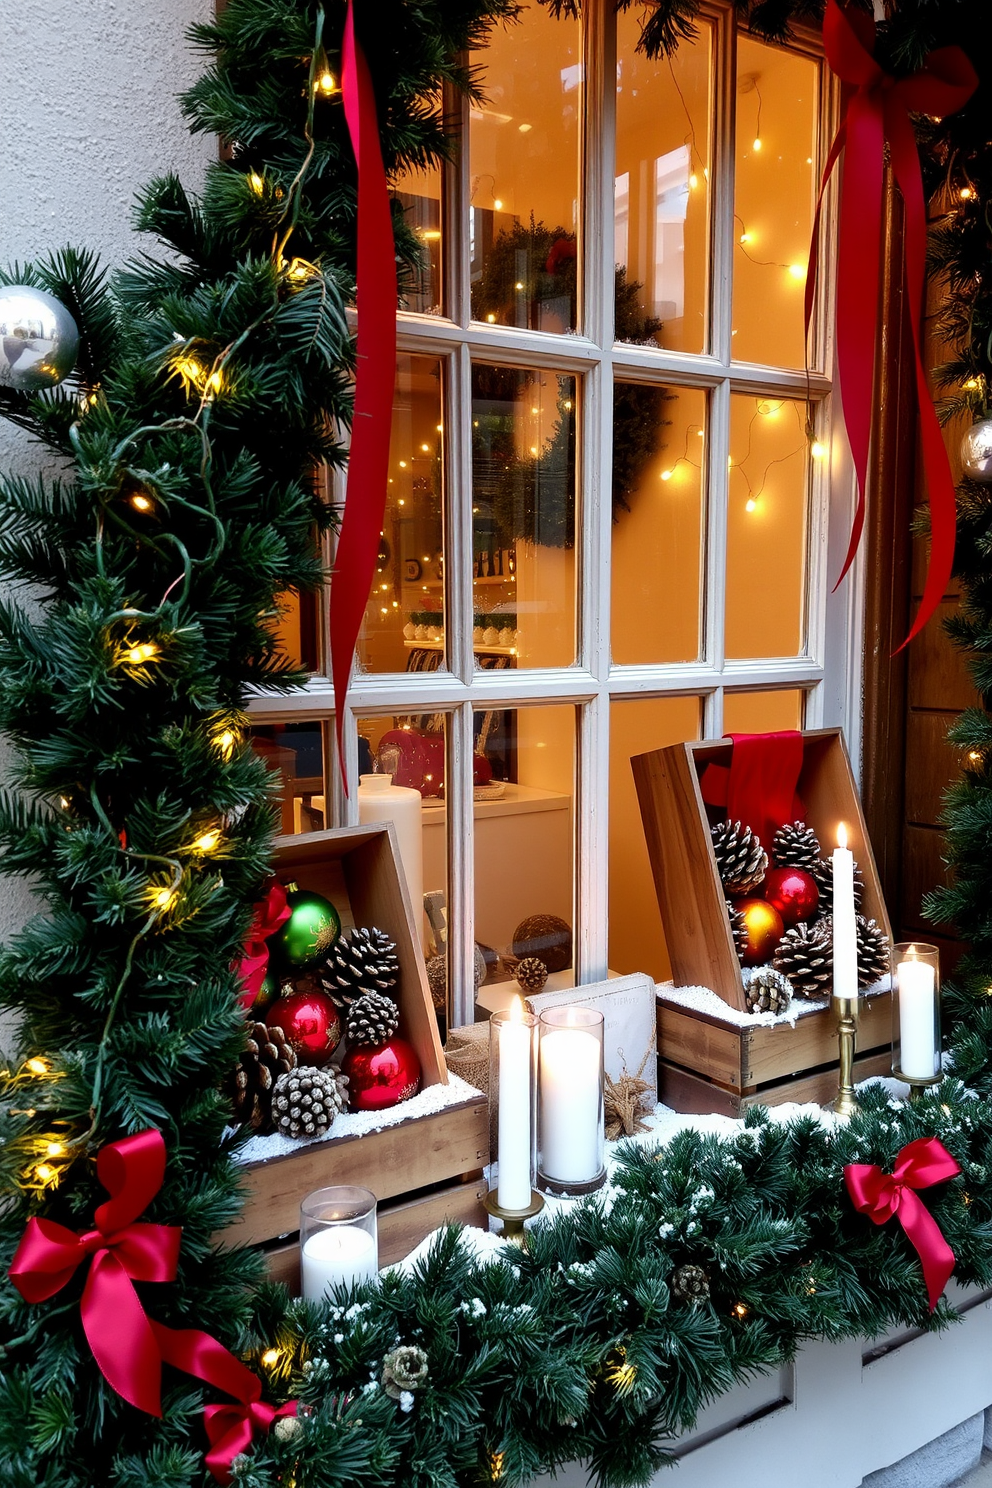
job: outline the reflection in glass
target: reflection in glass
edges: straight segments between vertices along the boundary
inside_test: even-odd
[[[576,379],[571,376],[543,371],[530,371],[476,364],[472,368],[473,537],[474,645],[478,667],[569,666],[575,659]]]
[[[674,56],[651,60],[637,49],[644,22],[642,11],[635,7],[617,15],[617,98],[615,192],[616,340],[634,342],[651,340],[667,348],[699,353],[705,348],[707,311],[713,28],[707,21],[697,21],[698,36],[692,43],[680,46]]]
[[[573,808],[575,768],[576,710],[571,704],[527,708],[478,710],[475,715],[476,786],[475,791],[475,932],[487,964],[486,987],[511,982],[515,959],[537,954],[555,974],[553,985],[569,986],[574,984],[573,947]],[[491,1009],[504,1004],[497,989]]]
[[[817,183],[817,135],[819,64],[813,59],[741,35],[737,47],[737,153],[735,187],[735,234],[732,355],[735,359],[789,367],[804,366],[803,297]]]
[[[731,410],[725,648],[728,658],[788,657],[800,654],[805,643],[806,521],[808,490],[808,446],[805,430],[805,405],[795,401],[742,394],[731,397]]]
[[[724,721],[724,733],[758,733],[803,728],[805,695],[801,689],[765,692],[725,693],[723,713]]]
[[[284,725],[261,725],[251,728],[252,748],[276,775],[275,798],[279,813],[279,831],[284,834],[323,830],[330,825],[324,792],[323,726],[317,721],[297,721]]]
[[[579,210],[579,125],[582,83],[581,38],[579,21],[568,17],[555,18],[545,6],[523,5],[518,22],[492,31],[490,45],[470,59],[481,69],[485,102],[470,112],[470,236],[472,317],[479,321],[557,332],[577,326],[576,292]]]
[[[443,312],[442,268],[441,171],[435,167],[421,170],[411,168],[394,180],[395,199],[402,208],[402,218],[408,232],[414,236],[419,249],[420,265],[409,266],[399,263],[401,308],[423,314],[439,315]]]
[[[609,968],[620,974],[647,972],[658,982],[667,979],[671,973],[629,758],[666,745],[699,738],[702,714],[700,697],[671,697],[613,702],[610,711],[609,922]]]
[[[358,644],[359,663],[370,673],[435,670],[444,663],[444,619],[442,545],[442,394],[441,363],[437,358],[398,354],[390,445],[389,479],[386,511],[373,586]]]
[[[619,664],[688,662],[699,656],[702,623],[703,487],[702,476],[705,442],[706,394],[700,390],[616,382],[614,393],[614,448],[612,552],[612,659]]]

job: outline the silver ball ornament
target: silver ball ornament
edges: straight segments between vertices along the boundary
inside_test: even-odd
[[[992,418],[983,418],[974,423],[964,434],[961,444],[961,459],[964,474],[971,480],[981,483],[992,483]]]
[[[57,385],[73,370],[78,352],[79,333],[72,316],[55,297],[43,290],[29,285],[0,286],[0,387],[8,387],[23,392],[37,392]]]

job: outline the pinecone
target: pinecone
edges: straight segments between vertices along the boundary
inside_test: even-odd
[[[797,867],[812,871],[813,866],[821,860],[821,848],[814,831],[804,823],[799,821],[783,825],[775,834],[772,847],[772,859],[776,867]]]
[[[860,990],[871,986],[890,972],[890,948],[888,938],[884,931],[873,918],[857,915],[856,922],[858,978]]]
[[[756,1014],[765,1012],[780,1013],[790,1006],[792,998],[792,990],[788,978],[781,972],[776,970],[771,966],[754,968],[749,975],[745,974],[745,997],[748,1009],[752,1013]]]
[[[816,882],[819,890],[818,911],[821,916],[830,916],[833,905],[833,878],[832,863],[829,858],[817,860],[808,870]],[[862,901],[864,884],[861,871],[855,862],[854,869],[854,897],[856,910],[860,909]]]
[[[739,962],[743,963],[743,958],[748,942],[748,936],[745,918],[743,914],[730,900],[726,900],[726,905],[734,946]]]
[[[337,942],[320,971],[322,985],[338,1006],[345,1010],[366,993],[373,991],[390,998],[394,997],[399,977],[399,963],[394,942],[380,928],[355,928]]]
[[[386,1043],[398,1029],[400,1020],[399,1007],[388,997],[373,990],[362,995],[351,1005],[347,1025],[347,1035],[350,1043],[377,1048]]]
[[[768,857],[760,842],[751,829],[738,822],[725,821],[712,828],[712,842],[718,870],[724,887],[729,897],[743,897],[754,891],[763,882],[768,866]]]
[[[525,957],[517,962],[514,971],[514,975],[517,982],[524,991],[533,992],[540,992],[548,978],[548,971],[543,961],[536,957]]]
[[[272,1117],[275,1127],[281,1134],[294,1138],[313,1137],[329,1129],[338,1113],[346,1108],[348,1079],[338,1071],[307,1066],[281,1074],[275,1084],[272,1097]]]
[[[275,1027],[270,1028],[261,1022],[251,1022],[247,1028],[247,1042],[238,1064],[225,1084],[226,1093],[231,1097],[236,1119],[259,1133],[267,1133],[273,1129],[271,1110],[272,1092],[278,1077],[295,1068],[297,1062],[295,1053],[288,1043],[282,1029]]]
[[[819,921],[813,926],[801,923],[788,930],[779,942],[773,960],[774,969],[786,976],[795,994],[808,998],[816,998],[830,995],[832,989],[833,957],[830,921]]]
[[[680,1300],[699,1303],[708,1299],[710,1292],[709,1278],[704,1269],[696,1264],[687,1263],[675,1270],[670,1278],[670,1288],[673,1295]]]

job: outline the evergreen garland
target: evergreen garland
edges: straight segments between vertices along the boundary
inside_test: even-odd
[[[321,582],[317,534],[329,521],[311,476],[315,462],[341,460],[328,420],[346,421],[351,349],[343,312],[353,281],[354,181],[338,103],[307,98],[316,63],[333,56],[343,11],[289,0],[231,0],[219,21],[195,34],[216,60],[185,102],[192,125],[230,140],[233,158],[212,168],[199,202],[169,176],[144,193],[137,220],[178,255],[137,261],[109,287],[91,257],[70,250],[5,278],[44,286],[70,307],[84,336],[76,380],[41,398],[0,391],[0,408],[62,457],[59,478],[0,481],[0,575],[44,589],[41,616],[12,599],[0,606],[0,724],[17,747],[20,794],[0,799],[3,871],[33,874],[48,910],[13,939],[0,958],[0,1005],[21,1015],[21,1036],[0,1088],[0,1263],[5,1268],[30,1213],[86,1229],[101,1198],[92,1158],[104,1143],[153,1123],[168,1144],[166,1183],[145,1217],[184,1226],[178,1279],[143,1296],[154,1318],[211,1331],[256,1367],[275,1401],[299,1394],[313,1413],[255,1445],[236,1473],[244,1488],[451,1488],[468,1483],[516,1483],[581,1457],[603,1485],[642,1484],[709,1398],[788,1357],[804,1339],[872,1335],[894,1325],[940,1328],[954,1317],[946,1301],[929,1317],[917,1258],[898,1226],[876,1227],[852,1210],[841,1180],[846,1161],[892,1162],[903,1143],[935,1134],[961,1164],[961,1177],[922,1196],[956,1255],[959,1282],[992,1284],[992,1003],[987,841],[992,830],[992,733],[984,707],[964,717],[956,739],[977,754],[948,808],[956,887],[934,901],[973,942],[954,995],[956,1077],[910,1107],[871,1089],[851,1123],[831,1131],[811,1116],[780,1124],[752,1110],[731,1139],[683,1131],[663,1150],[624,1149],[609,1210],[593,1199],[535,1232],[532,1250],[482,1268],[448,1230],[421,1264],[318,1310],[259,1284],[260,1262],[250,1251],[215,1252],[210,1237],[237,1215],[237,1179],[218,1086],[245,1038],[232,971],[269,859],[273,823],[266,774],[246,745],[242,709],[250,685],[290,688],[300,681],[278,652],[270,623],[277,594]],[[50,1302],[28,1308],[6,1283],[0,1290],[0,1480],[9,1488],[203,1488],[202,1390],[167,1374],[161,1422],[132,1409],[107,1388],[80,1333],[80,1275]],[[439,85],[475,86],[449,59],[514,10],[508,0],[386,0],[366,37],[390,170],[435,159],[444,148]],[[940,224],[936,238],[971,374],[987,380],[989,152],[978,99],[963,118],[926,132],[935,177],[967,168],[980,191],[976,207]],[[973,653],[983,704],[992,685],[988,488],[962,487],[959,562],[967,599],[957,633]],[[887,53],[910,67],[977,9],[911,0],[885,30]],[[693,0],[650,6],[662,48],[691,33]],[[742,5],[754,25],[787,25],[804,4]],[[694,1265],[709,1287],[688,1300],[672,1279]]]

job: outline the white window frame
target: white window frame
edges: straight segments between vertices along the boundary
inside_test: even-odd
[[[836,593],[830,587],[841,566],[853,509],[853,482],[845,445],[831,434],[831,377],[735,362],[730,357],[734,231],[733,190],[736,25],[728,2],[707,4],[706,13],[717,27],[709,322],[711,353],[701,355],[613,342],[616,27],[612,0],[585,0],[583,11],[585,98],[582,156],[584,214],[580,276],[582,334],[551,334],[469,320],[468,150],[446,172],[443,213],[446,316],[399,314],[399,351],[442,358],[445,364],[445,625],[448,671],[374,675],[355,670],[344,729],[348,779],[357,780],[357,719],[396,713],[446,712],[450,1016],[456,1026],[473,1019],[474,874],[472,771],[474,710],[569,702],[577,707],[574,872],[575,971],[578,984],[598,980],[608,973],[608,798],[610,703],[615,700],[686,696],[703,698],[703,737],[722,736],[725,693],[803,689],[806,727],[842,724],[854,759],[859,759],[863,617],[863,557]],[[477,671],[473,659],[471,365],[475,359],[524,368],[571,372],[584,379],[580,395],[577,660],[573,667]],[[612,395],[614,376],[704,389],[708,392],[703,659],[692,663],[615,665],[610,658]],[[817,434],[831,445],[831,460],[813,463],[808,533],[806,653],[800,657],[726,661],[723,651],[730,395],[734,392],[817,400]],[[357,797],[344,798],[332,757],[333,694],[325,676],[316,676],[303,691],[287,697],[258,696],[251,707],[253,722],[322,721],[327,794],[340,825],[357,822]],[[824,215],[817,334],[821,366],[833,367],[832,314],[835,203],[830,197]],[[837,85],[824,65],[819,99],[821,155],[838,114]],[[819,37],[803,31],[794,48],[822,60]],[[461,109],[463,137],[468,138],[468,102],[449,98],[449,109]]]

